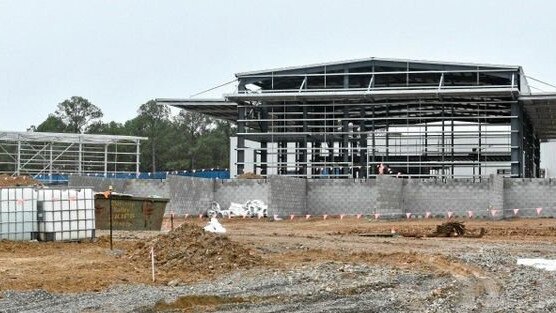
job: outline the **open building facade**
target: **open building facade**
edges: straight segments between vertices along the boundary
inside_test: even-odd
[[[532,94],[523,69],[519,66],[468,64],[370,58],[366,59],[241,73],[236,74],[238,87],[236,92],[224,95],[222,99],[157,99],[158,103],[167,104],[237,123],[237,138],[232,140],[231,175],[252,172],[264,176],[273,174],[312,178],[357,178],[374,177],[379,174],[421,178],[467,178],[480,179],[491,174],[497,174],[509,177],[537,177],[541,176],[540,161],[540,142],[554,138],[556,129],[552,123],[556,94]]]
[[[110,173],[134,173],[139,176],[140,156],[140,142],[148,139],[144,137],[62,133],[32,132],[18,132],[0,131],[0,174],[15,175],[29,175],[47,182],[54,177],[75,174],[79,175],[92,174],[106,176]]]

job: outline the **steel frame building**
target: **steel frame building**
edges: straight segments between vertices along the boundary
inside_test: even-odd
[[[237,92],[224,95],[224,99],[156,99],[159,103],[199,112],[237,123],[237,162],[232,165],[240,175],[247,168],[261,175],[276,174],[313,178],[322,177],[372,177],[378,175],[382,164],[391,169],[384,174],[418,177],[456,178],[461,177],[477,179],[492,174],[499,174],[514,177],[539,177],[540,141],[556,137],[556,128],[553,122],[556,94],[533,95],[521,66],[492,65],[370,58],[361,60],[346,61],[241,73],[236,74],[238,82]]]
[[[11,175],[30,175],[35,177],[41,175],[93,174],[100,174],[105,176],[109,173],[133,172],[139,175],[140,155],[140,141],[148,139],[144,137],[103,135],[60,133],[26,132],[0,132],[0,173]]]

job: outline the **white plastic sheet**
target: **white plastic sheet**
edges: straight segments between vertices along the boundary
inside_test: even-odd
[[[517,264],[520,265],[531,266],[536,268],[543,269],[549,271],[556,271],[556,260],[545,259],[539,258],[518,258],[517,260]]]
[[[222,210],[219,204],[215,202],[211,203],[211,208],[207,212],[208,217],[258,217],[260,218],[268,216],[268,207],[263,201],[259,200],[250,200],[243,204],[232,202],[227,210]]]

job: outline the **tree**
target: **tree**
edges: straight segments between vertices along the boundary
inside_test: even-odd
[[[201,138],[202,136],[206,135],[209,130],[214,127],[212,119],[200,113],[182,110],[175,119],[175,124],[182,134],[182,136],[185,135],[185,141],[181,141],[184,145],[183,150],[183,154],[189,158],[189,169],[194,169],[202,165],[197,162],[200,155],[202,155],[201,151],[203,150]]]
[[[149,138],[147,143],[150,147],[151,165],[151,169],[154,173],[157,169],[157,152],[161,149],[163,137],[170,127],[170,109],[165,105],[159,105],[153,100],[151,100],[139,107],[138,114],[139,114],[134,123],[138,129],[139,132]]]
[[[49,115],[45,121],[44,121],[36,127],[32,126],[31,126],[30,130],[31,128],[33,131],[42,132],[66,132],[67,130],[67,126],[63,121],[63,120],[56,116],[52,114],[49,114]]]
[[[167,105],[159,105],[154,101],[149,101],[141,105],[137,111],[137,116],[123,123],[113,122],[104,123],[97,118],[103,114],[98,109],[91,104],[86,105],[74,104],[89,102],[81,97],[73,97],[59,104],[56,114],[50,114],[46,120],[36,127],[31,125],[30,130],[46,132],[72,132],[79,131],[94,134],[127,135],[148,137],[147,142],[142,142],[140,171],[163,171],[220,167],[228,167],[229,157],[229,137],[233,135],[236,130],[230,122],[215,120],[199,113],[182,111],[172,119],[170,109]],[[78,116],[85,116],[81,113],[91,110],[82,110],[83,107],[96,108],[101,114],[91,114],[81,119],[77,119]],[[136,147],[119,146],[117,151],[133,154]],[[73,114],[72,108],[76,108],[77,113]],[[84,125],[76,121],[85,121]],[[72,125],[68,125],[72,121],[74,121]],[[76,118],[71,120],[70,116]],[[131,171],[135,169],[126,169]]]
[[[200,113],[189,111],[181,110],[175,120],[179,128],[184,131],[188,137],[196,139],[206,133],[207,131],[213,123],[212,119],[205,115]]]
[[[103,123],[102,121],[98,121],[91,124],[88,128],[88,133],[92,134],[96,134],[119,135],[128,135],[131,133],[129,133],[124,125],[120,123],[112,121],[108,123]]]
[[[87,131],[88,126],[96,120],[100,119],[103,115],[102,111],[96,106],[83,97],[74,96],[58,104],[55,114],[60,119],[67,125],[67,131],[75,133],[83,133]]]

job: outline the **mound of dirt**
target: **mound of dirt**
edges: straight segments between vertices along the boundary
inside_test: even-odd
[[[261,176],[251,172],[247,172],[237,176],[238,179],[262,179],[265,178]]]
[[[139,243],[136,250],[131,253],[130,258],[138,261],[149,260],[151,247],[154,247],[154,251],[157,267],[158,269],[167,273],[172,273],[184,271],[223,272],[239,268],[249,268],[262,263],[262,258],[246,248],[223,235],[206,232],[199,226],[188,223],[186,223],[166,234],[160,235],[149,241]]]
[[[465,226],[463,223],[457,222],[446,222],[436,227],[436,231],[432,234],[431,233],[430,237],[454,237],[463,236],[465,233]]]
[[[0,175],[0,187],[7,187],[28,186],[42,186],[42,184],[29,176],[10,176],[5,174],[1,174],[3,175]]]

